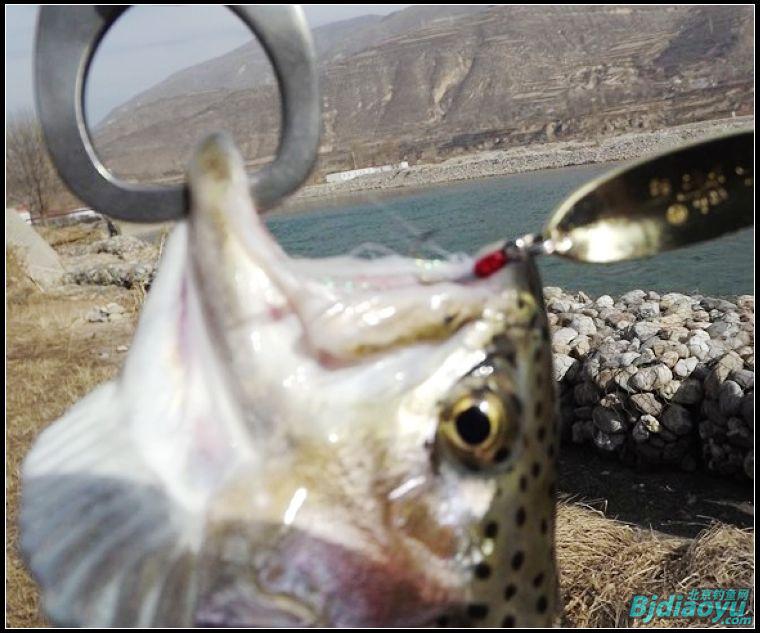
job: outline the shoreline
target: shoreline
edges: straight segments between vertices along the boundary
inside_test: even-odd
[[[754,128],[754,116],[731,118],[694,123],[648,132],[637,132],[591,141],[558,141],[500,150],[492,150],[454,157],[440,163],[415,165],[406,170],[365,176],[341,183],[325,183],[304,187],[287,200],[282,206],[271,212],[271,216],[310,211],[312,206],[323,206],[325,202],[359,199],[364,195],[392,194],[404,195],[412,190],[433,186],[535,171],[615,163],[637,159],[713,135]]]

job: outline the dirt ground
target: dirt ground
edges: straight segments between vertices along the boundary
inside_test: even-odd
[[[752,486],[699,473],[676,473],[672,471],[638,471],[583,451],[566,448],[561,452],[559,485],[562,501],[558,513],[557,546],[565,613],[561,622],[566,626],[624,626],[634,624],[627,618],[627,606],[632,593],[665,593],[705,587],[741,588],[753,586],[754,572],[753,491]],[[139,289],[70,286],[54,293],[44,293],[24,283],[23,276],[6,257],[8,273],[6,285],[7,318],[6,349],[6,625],[14,627],[46,626],[46,621],[40,613],[38,594],[18,555],[16,525],[20,464],[38,432],[99,383],[116,375],[126,355],[116,348],[129,344],[144,295]],[[92,307],[117,302],[126,310],[124,320],[90,324],[85,317]],[[696,625],[701,622],[659,621],[672,626]]]

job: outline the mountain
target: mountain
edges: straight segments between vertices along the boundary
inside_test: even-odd
[[[754,13],[750,6],[586,6],[413,7],[386,17],[368,16],[315,29],[323,104],[323,136],[318,173],[393,160],[436,160],[461,152],[557,139],[585,139],[753,112],[754,102]],[[277,147],[278,97],[275,86],[265,78],[255,47],[248,45],[177,74],[113,112],[94,135],[98,152],[115,172],[128,177],[170,176],[180,173],[196,142],[211,129],[230,130],[250,162],[264,161]]]

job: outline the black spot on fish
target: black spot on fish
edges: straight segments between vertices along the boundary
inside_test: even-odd
[[[550,497],[550,498],[554,499],[556,495],[556,483],[552,481],[549,485],[548,488],[548,493]]]
[[[534,414],[536,418],[540,418],[542,417],[543,409],[543,404],[540,400],[536,402],[534,409]]]
[[[505,628],[513,628],[515,625],[515,620],[514,616],[510,615],[505,615],[502,621],[502,627]]]
[[[494,462],[499,463],[503,462],[509,457],[510,453],[509,449],[505,447],[500,447],[494,456]]]
[[[475,574],[477,578],[483,580],[489,578],[491,575],[491,566],[484,562],[476,564],[475,570]]]
[[[527,490],[527,479],[525,476],[521,476],[519,482],[519,486],[521,491],[524,492]]]
[[[474,619],[482,619],[487,617],[489,610],[487,605],[483,604],[470,604],[467,609],[467,615]]]
[[[498,525],[495,521],[490,521],[485,527],[484,533],[487,538],[495,538],[498,532]]]
[[[545,596],[541,596],[538,600],[536,604],[536,610],[540,613],[545,613],[547,609],[548,605],[548,602],[546,597]]]
[[[516,585],[510,584],[506,587],[504,597],[507,602],[509,600],[516,594],[517,590],[515,586]]]
[[[540,463],[536,462],[534,462],[531,469],[531,472],[534,478],[538,477],[541,471],[541,467]]]
[[[521,551],[517,551],[514,555],[512,559],[511,564],[513,570],[519,570],[524,562],[524,553]]]
[[[523,406],[522,402],[518,397],[514,396],[513,395],[512,400],[513,406],[517,415],[522,415],[523,411]]]
[[[526,513],[524,508],[520,507],[517,512],[516,515],[515,519],[518,526],[522,526],[525,522],[526,518]]]
[[[542,426],[538,428],[537,435],[538,439],[540,442],[544,441],[546,434],[546,430],[544,426]]]
[[[544,579],[544,573],[542,572],[537,575],[533,580],[533,586],[535,587],[539,587],[542,583]]]
[[[546,519],[542,519],[540,529],[542,534],[546,534],[548,530],[548,523]]]
[[[554,457],[555,453],[555,448],[554,443],[551,443],[548,448],[547,452],[549,457],[552,458]]]
[[[449,620],[448,616],[443,615],[445,616],[440,616],[436,621],[436,625],[440,627],[445,627],[449,624]]]

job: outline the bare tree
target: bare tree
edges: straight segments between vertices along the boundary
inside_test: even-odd
[[[7,191],[9,198],[15,202],[25,204],[33,217],[44,219],[55,197],[60,194],[62,185],[51,162],[43,137],[41,128],[33,112],[29,108],[16,113],[9,118],[6,129],[6,169]]]

